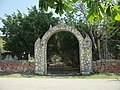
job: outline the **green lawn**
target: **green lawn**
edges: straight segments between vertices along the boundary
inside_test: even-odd
[[[9,74],[7,75],[0,75],[0,78],[14,78],[12,77],[17,78],[58,78],[63,79],[61,78],[66,79],[77,79],[75,78],[82,79],[120,79],[120,75],[110,74],[109,75],[105,74],[98,74],[83,76],[45,76],[33,75],[19,74]]]

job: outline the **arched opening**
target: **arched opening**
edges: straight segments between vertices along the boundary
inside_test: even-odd
[[[47,73],[50,74],[62,74],[75,75],[80,73],[80,60],[79,56],[80,58],[79,53],[79,41],[77,39],[71,32],[61,31],[62,32],[57,32],[51,36],[47,43]]]
[[[82,74],[86,74],[86,75],[91,73],[92,71],[92,49],[91,38],[90,40],[89,36],[86,36],[84,39],[78,30],[73,27],[71,27],[63,23],[59,23],[59,24],[53,27],[50,27],[48,31],[46,32],[42,38],[43,39],[38,38],[35,43],[35,73],[42,75],[46,75],[48,71],[49,64],[51,60],[49,60],[49,57],[47,61],[47,48],[49,41],[50,37],[56,33],[63,31],[72,33],[75,37],[76,38],[77,38],[79,45],[76,45],[79,47],[78,51],[79,49],[78,53],[79,51],[79,60],[78,58],[79,68],[80,70],[78,71]],[[64,45],[68,47],[69,47],[69,43],[68,45]],[[70,39],[71,40],[67,40],[67,42],[72,40]],[[66,52],[69,53],[70,51]],[[66,72],[68,71],[64,72],[67,74]],[[74,55],[69,55],[72,56]],[[48,61],[49,63],[46,62]],[[71,50],[71,48],[69,49]],[[59,47],[59,44],[58,45]]]

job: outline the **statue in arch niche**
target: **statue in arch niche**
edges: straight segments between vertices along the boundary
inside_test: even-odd
[[[35,43],[35,66],[36,64],[35,73],[38,74],[43,75],[47,75],[47,43],[51,36],[57,32],[65,31],[67,32],[71,32],[77,39],[79,43],[79,53],[80,69],[80,74],[86,75],[84,74],[90,74],[92,71],[92,49],[91,38],[90,40],[89,36],[86,36],[84,39],[80,33],[75,27],[67,25],[64,23],[60,22],[58,25],[54,26],[55,27],[50,26],[49,30],[46,32],[42,38],[43,39],[38,38]]]

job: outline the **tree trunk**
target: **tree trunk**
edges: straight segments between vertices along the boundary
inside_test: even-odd
[[[92,43],[93,47],[92,45],[93,49],[93,60],[100,60],[101,58],[100,45],[100,41],[95,30],[91,30],[90,32],[90,36]]]

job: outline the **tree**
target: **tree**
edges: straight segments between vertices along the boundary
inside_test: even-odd
[[[72,6],[73,10],[68,12],[65,14],[66,16],[65,20],[67,24],[72,25],[73,25],[80,31],[83,36],[85,36],[85,34],[89,35],[89,37],[90,37],[92,41],[93,51],[93,60],[98,60],[102,58],[101,55],[102,57],[101,52],[101,50],[105,49],[105,42],[104,42],[104,46],[102,42],[104,41],[105,41],[106,35],[107,33],[107,38],[111,39],[114,34],[117,33],[118,33],[119,30],[118,25],[116,27],[115,23],[116,21],[110,18],[105,18],[105,20],[102,20],[96,19],[90,22],[87,22],[87,12],[88,8],[87,8],[86,4],[82,3],[82,1],[80,1],[74,4],[72,4]]]
[[[105,17],[108,17],[116,20],[120,20],[120,11],[119,13],[120,9],[120,5],[119,7],[117,3],[116,5],[115,2],[111,0],[81,0],[83,4],[84,2],[87,6],[88,10],[87,19],[87,21],[91,21],[97,18],[97,19],[101,19]],[[41,10],[43,10],[47,11],[48,9],[48,7],[56,9],[55,10],[55,12],[60,14],[60,15],[64,13],[65,12],[71,11],[72,9],[71,4],[76,3],[80,0],[39,0],[39,6]]]
[[[56,9],[55,10],[55,12],[61,15],[64,13],[67,13],[68,17],[66,18],[70,19],[66,22],[71,25],[72,24],[76,25],[81,29],[82,27],[82,30],[83,34],[87,33],[91,38],[93,45],[93,47],[95,54],[98,53],[96,57],[98,57],[95,59],[99,59],[101,58],[100,51],[100,42],[103,36],[104,37],[106,38],[106,53],[107,51],[107,35],[106,35],[109,30],[106,30],[107,25],[108,24],[103,22],[109,22],[110,19],[119,21],[120,19],[120,6],[112,0],[81,0],[50,0],[52,1],[46,0],[39,0],[39,6],[41,10],[46,11],[48,10],[48,7]],[[76,4],[80,5],[77,7],[75,6],[74,8],[75,3]],[[81,19],[77,19],[80,18],[83,16],[83,18]],[[82,6],[86,8],[84,8],[80,7]],[[76,13],[80,11],[81,13],[80,13]],[[75,14],[76,16],[75,18]],[[82,15],[81,14],[82,13]]]
[[[6,40],[5,48],[6,50],[11,51],[14,53],[22,54],[24,53],[27,57],[29,53],[30,54],[33,55],[34,51],[34,44],[37,38],[40,37],[40,39],[49,28],[50,25],[55,25],[57,23],[58,19],[52,17],[52,13],[45,13],[38,10],[37,10],[35,6],[30,9],[29,7],[28,10],[28,15],[26,14],[22,14],[18,9],[18,13],[17,14],[13,13],[12,15],[6,15],[6,17],[4,20],[2,17],[2,21],[4,25],[3,28],[0,29],[3,33],[4,34],[6,35],[5,42]]]
[[[107,46],[108,51],[107,49],[108,54],[107,52],[108,56],[109,56],[114,59],[119,59],[120,57],[120,22],[111,20],[108,24],[107,33],[108,34],[107,37],[108,35],[107,40],[108,48]]]

